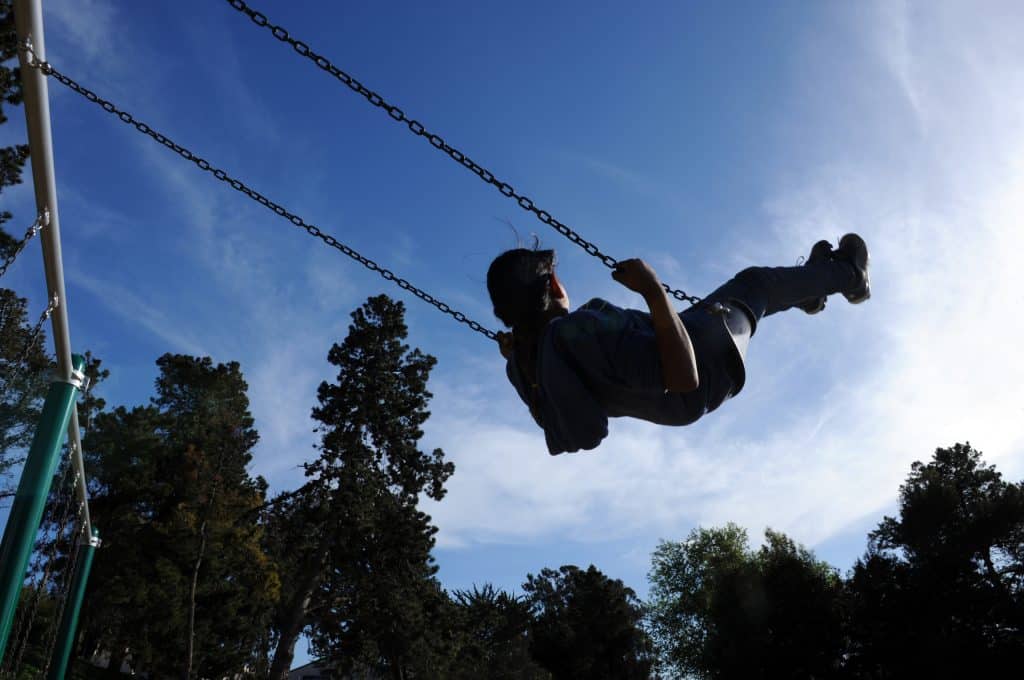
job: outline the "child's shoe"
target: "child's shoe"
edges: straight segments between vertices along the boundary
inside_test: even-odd
[[[857,275],[857,282],[850,290],[842,293],[851,304],[859,304],[870,298],[870,284],[868,272],[869,262],[869,256],[866,244],[860,236],[854,233],[845,234],[840,240],[838,248],[834,251],[833,256],[837,261],[845,262],[852,265]]]

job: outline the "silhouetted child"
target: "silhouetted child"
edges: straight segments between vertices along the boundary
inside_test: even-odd
[[[498,333],[499,346],[507,362],[507,375],[543,432],[551,455],[595,448],[607,435],[607,417],[629,416],[664,425],[687,425],[720,406],[723,401],[739,393],[745,381],[743,359],[746,343],[762,317],[796,307],[811,315],[824,309],[826,296],[841,292],[850,303],[858,304],[870,298],[867,246],[857,234],[846,234],[835,251],[827,241],[816,242],[802,267],[748,267],[704,299],[704,303],[677,314],[654,269],[639,258],[621,261],[611,275],[616,281],[643,296],[650,311],[623,309],[597,298],[571,312],[568,294],[555,274],[554,251],[519,248],[504,252],[492,262],[486,279],[495,314],[512,333]],[[710,311],[715,302],[725,307],[723,312]]]

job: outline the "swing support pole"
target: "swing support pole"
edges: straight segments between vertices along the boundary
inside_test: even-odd
[[[26,460],[0,545],[0,660],[4,656],[28,565],[58,462],[60,452],[78,394],[84,380],[83,372],[85,361],[81,355],[73,355],[73,372],[71,380],[52,382],[45,401],[39,424]]]
[[[30,42],[36,59],[45,60],[46,56],[41,0],[14,0],[14,16],[19,47],[18,52],[28,139],[31,152],[31,170],[38,214],[47,211],[50,219],[39,235],[47,286],[47,300],[53,300],[56,296],[57,305],[50,318],[55,357],[58,367],[58,375],[69,381],[72,376],[72,356],[68,317],[68,307],[63,274],[60,221],[58,206],[47,78],[39,70],[28,65],[29,53],[21,47]],[[82,507],[82,521],[85,526],[85,536],[91,536],[91,519],[89,511],[85,473],[81,452],[80,432],[77,410],[73,410],[67,432],[72,451],[72,463],[79,479],[76,491]]]
[[[64,596],[67,597],[46,680],[63,680],[67,671],[73,650],[81,607],[96,548],[100,543],[97,530],[93,527],[92,534],[80,548],[83,552],[78,561],[69,592]]]

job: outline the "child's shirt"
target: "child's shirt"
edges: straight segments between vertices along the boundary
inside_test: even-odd
[[[679,314],[691,339],[698,369],[699,387],[689,393],[667,393],[664,388],[660,357],[650,314],[617,307],[601,299],[593,299],[571,314],[550,321],[540,341],[536,386],[528,384],[513,358],[507,364],[507,376],[528,406],[531,393],[535,393],[537,407],[533,415],[544,432],[550,455],[595,448],[608,434],[608,417],[630,416],[665,425],[688,425],[719,406],[727,398],[739,392],[744,382],[743,362],[720,317],[695,308]]]

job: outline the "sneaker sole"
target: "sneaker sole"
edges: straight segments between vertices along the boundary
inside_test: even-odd
[[[801,303],[796,306],[809,315],[818,314],[824,310],[826,305],[825,298],[816,298],[811,301]]]
[[[866,244],[859,235],[851,233],[843,236],[840,240],[838,250],[848,252],[851,257],[851,264],[860,271],[863,277],[863,281],[859,289],[853,292],[843,294],[850,304],[860,304],[871,298],[870,280],[868,271],[870,259]]]

